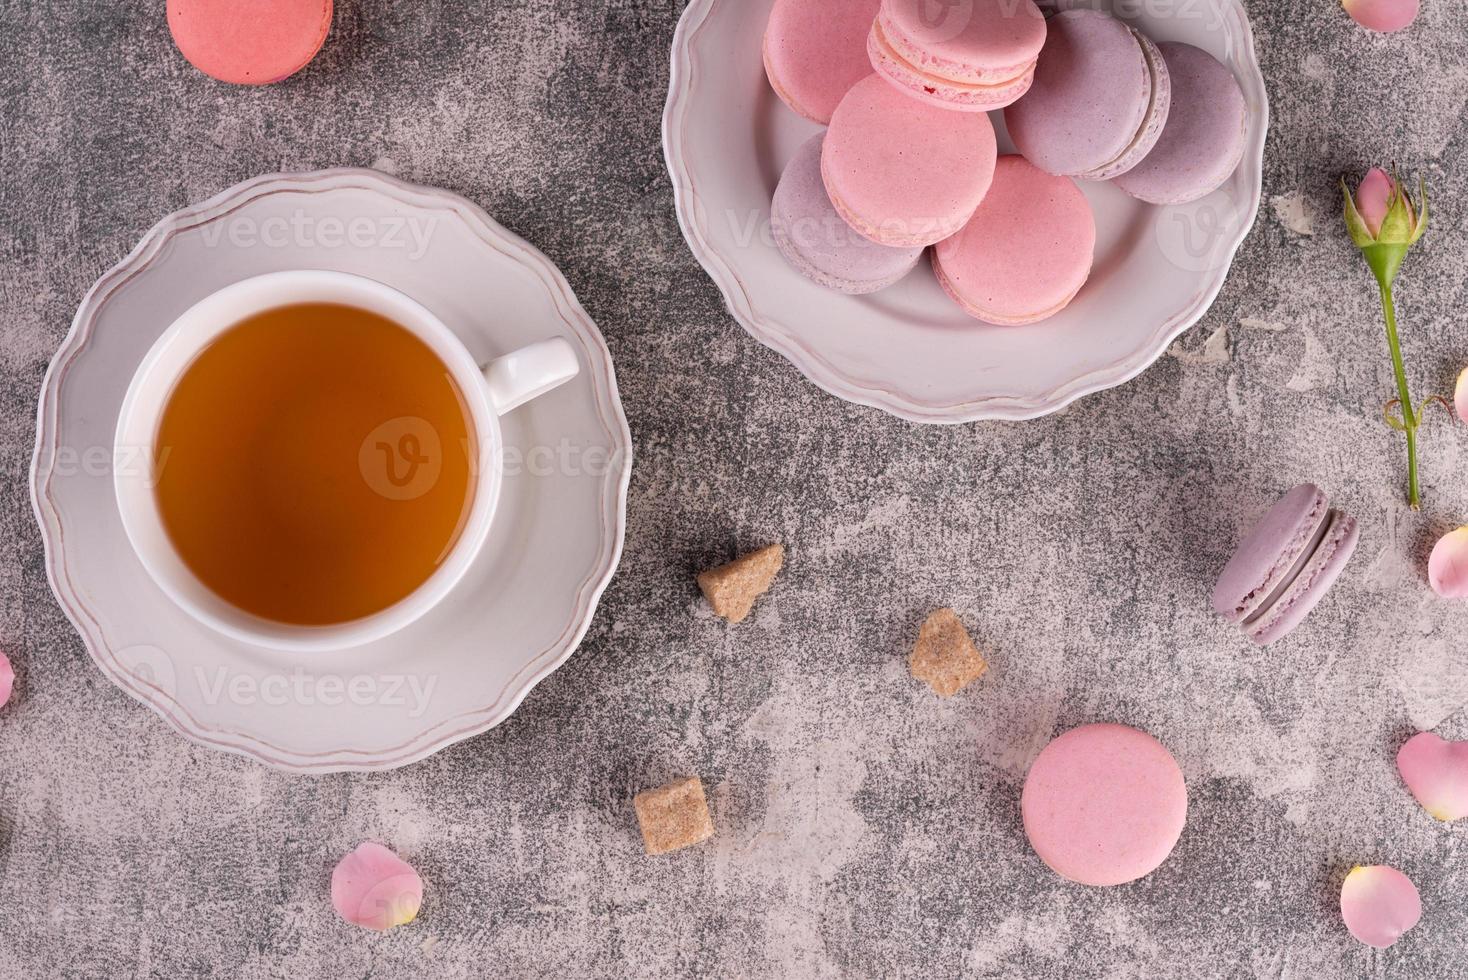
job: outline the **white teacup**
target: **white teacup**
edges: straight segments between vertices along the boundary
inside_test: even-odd
[[[437,317],[411,298],[374,280],[339,272],[302,270],[269,274],[239,282],[212,294],[185,312],[165,331],[138,368],[123,404],[116,434],[118,457],[157,459],[156,440],[162,416],[177,381],[201,351],[223,333],[250,316],[275,308],[305,303],[333,303],[367,310],[397,323],[425,342],[448,368],[463,395],[477,441],[477,471],[467,517],[457,541],[435,572],[414,593],[376,614],[350,622],[324,626],[299,626],[270,621],[241,610],[212,592],[189,571],[165,531],[155,494],[154,472],[118,467],[114,479],[122,521],[131,545],[148,573],[175,603],[200,622],[236,640],[280,650],[315,651],[349,648],[384,638],[420,618],[452,591],[485,545],[502,483],[503,448],[499,417],[574,378],[580,370],[575,350],[565,339],[554,338],[531,345],[480,366],[456,336]]]

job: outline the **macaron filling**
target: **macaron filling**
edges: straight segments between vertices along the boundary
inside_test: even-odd
[[[1097,10],[1077,9],[1058,14],[1050,20],[1046,41],[1038,59],[1034,80],[1025,97],[1006,108],[1005,117],[1013,143],[1031,162],[1050,174],[1096,180],[1111,179],[1135,167],[1151,150],[1164,130],[1171,104],[1171,84],[1166,60],[1153,42],[1115,17]]]
[[[1258,587],[1244,595],[1235,605],[1231,614],[1222,609],[1218,610],[1233,621],[1247,624],[1255,620],[1260,612],[1279,598],[1304,568],[1326,534],[1330,512],[1326,495],[1317,488],[1311,488],[1314,493],[1309,509],[1291,534],[1288,541]]]
[[[1268,596],[1254,615],[1243,622],[1244,631],[1257,643],[1265,644],[1277,639],[1307,614],[1324,595],[1324,590],[1314,588],[1326,572],[1334,566],[1339,555],[1349,556],[1349,550],[1354,550],[1358,529],[1355,519],[1341,511],[1331,510],[1317,534],[1290,573],[1275,591]]]
[[[1036,58],[1032,57],[1015,64],[991,67],[939,56],[904,35],[885,10],[873,24],[868,47],[875,65],[879,53],[910,69],[914,74],[932,77],[947,86],[978,92],[1006,89],[1034,70]]]
[[[1115,158],[1090,172],[1078,175],[1084,179],[1103,181],[1122,175],[1136,167],[1151,151],[1161,136],[1170,110],[1171,96],[1170,74],[1160,50],[1152,40],[1134,29],[1130,29],[1141,48],[1152,82],[1146,111],[1141,126],[1132,140]]]

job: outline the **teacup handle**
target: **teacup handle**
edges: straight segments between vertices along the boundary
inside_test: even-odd
[[[482,367],[491,401],[498,414],[503,415],[560,386],[578,375],[580,368],[574,348],[564,338],[554,338],[532,344],[497,359]]]

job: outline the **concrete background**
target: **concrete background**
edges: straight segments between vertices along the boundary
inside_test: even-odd
[[[1425,555],[1437,536],[1468,518],[1467,437],[1437,414],[1426,436],[1424,512],[1402,507],[1403,443],[1378,418],[1391,381],[1370,280],[1337,225],[1337,175],[1392,159],[1433,186],[1436,224],[1400,281],[1407,354],[1419,396],[1449,390],[1468,353],[1460,317],[1468,245],[1467,8],[1433,0],[1410,33],[1386,39],[1357,30],[1333,0],[1249,1],[1274,102],[1264,211],[1211,315],[1140,379],[1040,422],[922,429],[828,397],[736,327],[677,234],[658,140],[668,49],[682,0],[341,1],[322,56],[295,80],[259,91],[221,87],[190,68],[170,45],[162,3],[0,0],[0,326],[5,492],[0,500],[0,640],[20,672],[15,699],[0,715],[0,975],[8,977],[593,977],[1463,977],[1468,911],[1464,827],[1436,825],[1399,785],[1391,759],[1403,738],[1420,728],[1468,738],[1468,607],[1439,601],[1425,587]],[[625,558],[581,651],[500,728],[396,774],[298,779],[189,745],[101,677],[50,595],[26,486],[37,387],[80,297],[162,214],[262,172],[367,164],[467,194],[558,262],[611,343],[637,448]],[[1033,857],[1019,828],[1017,798],[1027,762],[1057,730],[1099,719],[1139,724],[1172,747],[1193,795],[1188,829],[1170,862],[1139,884],[1103,892],[1063,883]],[[1323,483],[1363,522],[1361,551],[1337,591],[1292,639],[1257,651],[1209,614],[1210,581],[1246,524],[1291,483]],[[418,922],[380,937],[340,923],[327,899],[333,862],[365,836],[389,842],[424,873],[428,894]],[[1421,926],[1393,950],[1375,954],[1346,935],[1336,908],[1340,877],[1355,862],[1396,864],[1417,881],[1427,909]],[[707,845],[659,860],[642,857],[630,801],[634,791],[694,771],[709,784],[719,836]],[[954,604],[995,666],[983,683],[946,703],[906,676],[904,657],[924,614]],[[792,549],[787,571],[747,624],[730,630],[703,611],[691,577],[698,568],[776,538]]]

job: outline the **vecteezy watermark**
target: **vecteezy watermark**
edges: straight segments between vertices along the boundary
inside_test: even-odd
[[[1109,12],[1121,20],[1134,22],[1167,20],[1178,21],[1199,21],[1204,23],[1209,31],[1223,28],[1224,5],[1215,0],[1036,0],[1043,13],[1058,13],[1080,9],[1094,9]]]
[[[768,212],[758,209],[726,209],[724,217],[730,238],[737,248],[748,249],[758,240],[765,248],[774,248],[780,239],[800,252],[828,250],[873,243],[873,239],[861,233],[834,213],[820,217],[810,216],[801,217],[792,222],[775,222]],[[903,218],[887,218],[870,230],[879,240],[895,242],[940,241],[962,230],[963,223],[947,218],[910,216]]]
[[[204,703],[214,706],[224,702],[245,707],[260,704],[272,707],[292,705],[333,707],[348,704],[361,707],[406,707],[408,718],[419,719],[428,708],[438,681],[437,674],[422,675],[399,673],[341,675],[337,674],[311,674],[300,668],[287,673],[253,674],[232,672],[228,667],[217,666],[211,671],[196,664],[193,673]]]
[[[391,419],[375,427],[361,441],[357,455],[358,472],[370,490],[392,501],[413,501],[431,492],[441,479],[448,452],[463,452],[471,474],[477,476],[487,468],[498,467],[504,477],[595,479],[619,476],[631,465],[631,451],[598,444],[581,444],[564,436],[555,443],[505,446],[486,441],[478,445],[462,441],[447,448],[433,424],[419,417],[408,416]],[[81,477],[131,481],[149,490],[157,490],[174,452],[172,446],[117,446],[59,446],[38,463],[39,470],[59,480]],[[6,468],[20,474],[30,463],[20,449],[0,457]]]
[[[416,499],[430,492],[437,483],[442,471],[444,456],[438,431],[430,422],[419,417],[406,416],[392,419],[374,428],[361,443],[358,458],[359,470],[368,486],[377,494],[390,500],[403,501]]]
[[[149,446],[116,445],[79,447],[71,446],[58,446],[42,459],[43,469],[48,466],[51,474],[58,478],[83,477],[107,478],[114,476],[143,481],[143,486],[155,488],[171,457],[171,448],[165,447],[158,452],[155,459]]]
[[[335,707],[344,705],[405,709],[407,718],[418,719],[428,710],[439,682],[438,675],[400,672],[340,674],[311,672],[299,667],[286,672],[247,672],[220,665],[207,667],[198,663],[181,672],[173,657],[157,645],[143,644],[124,648],[116,652],[116,662],[146,697],[209,705]]]
[[[232,215],[207,224],[201,233],[205,247],[212,248],[225,244],[238,249],[283,249],[287,248],[335,250],[345,248],[401,251],[409,261],[419,260],[427,253],[439,221],[438,215],[361,215],[350,217],[334,215],[315,215],[299,208],[286,215],[274,215],[262,218],[247,214]]]
[[[1251,216],[1228,188],[1224,188],[1197,202],[1166,208],[1159,213],[1153,225],[1156,243],[1167,261],[1183,271],[1199,273],[1218,270],[1226,266],[1231,259],[1233,246],[1240,236]]]

